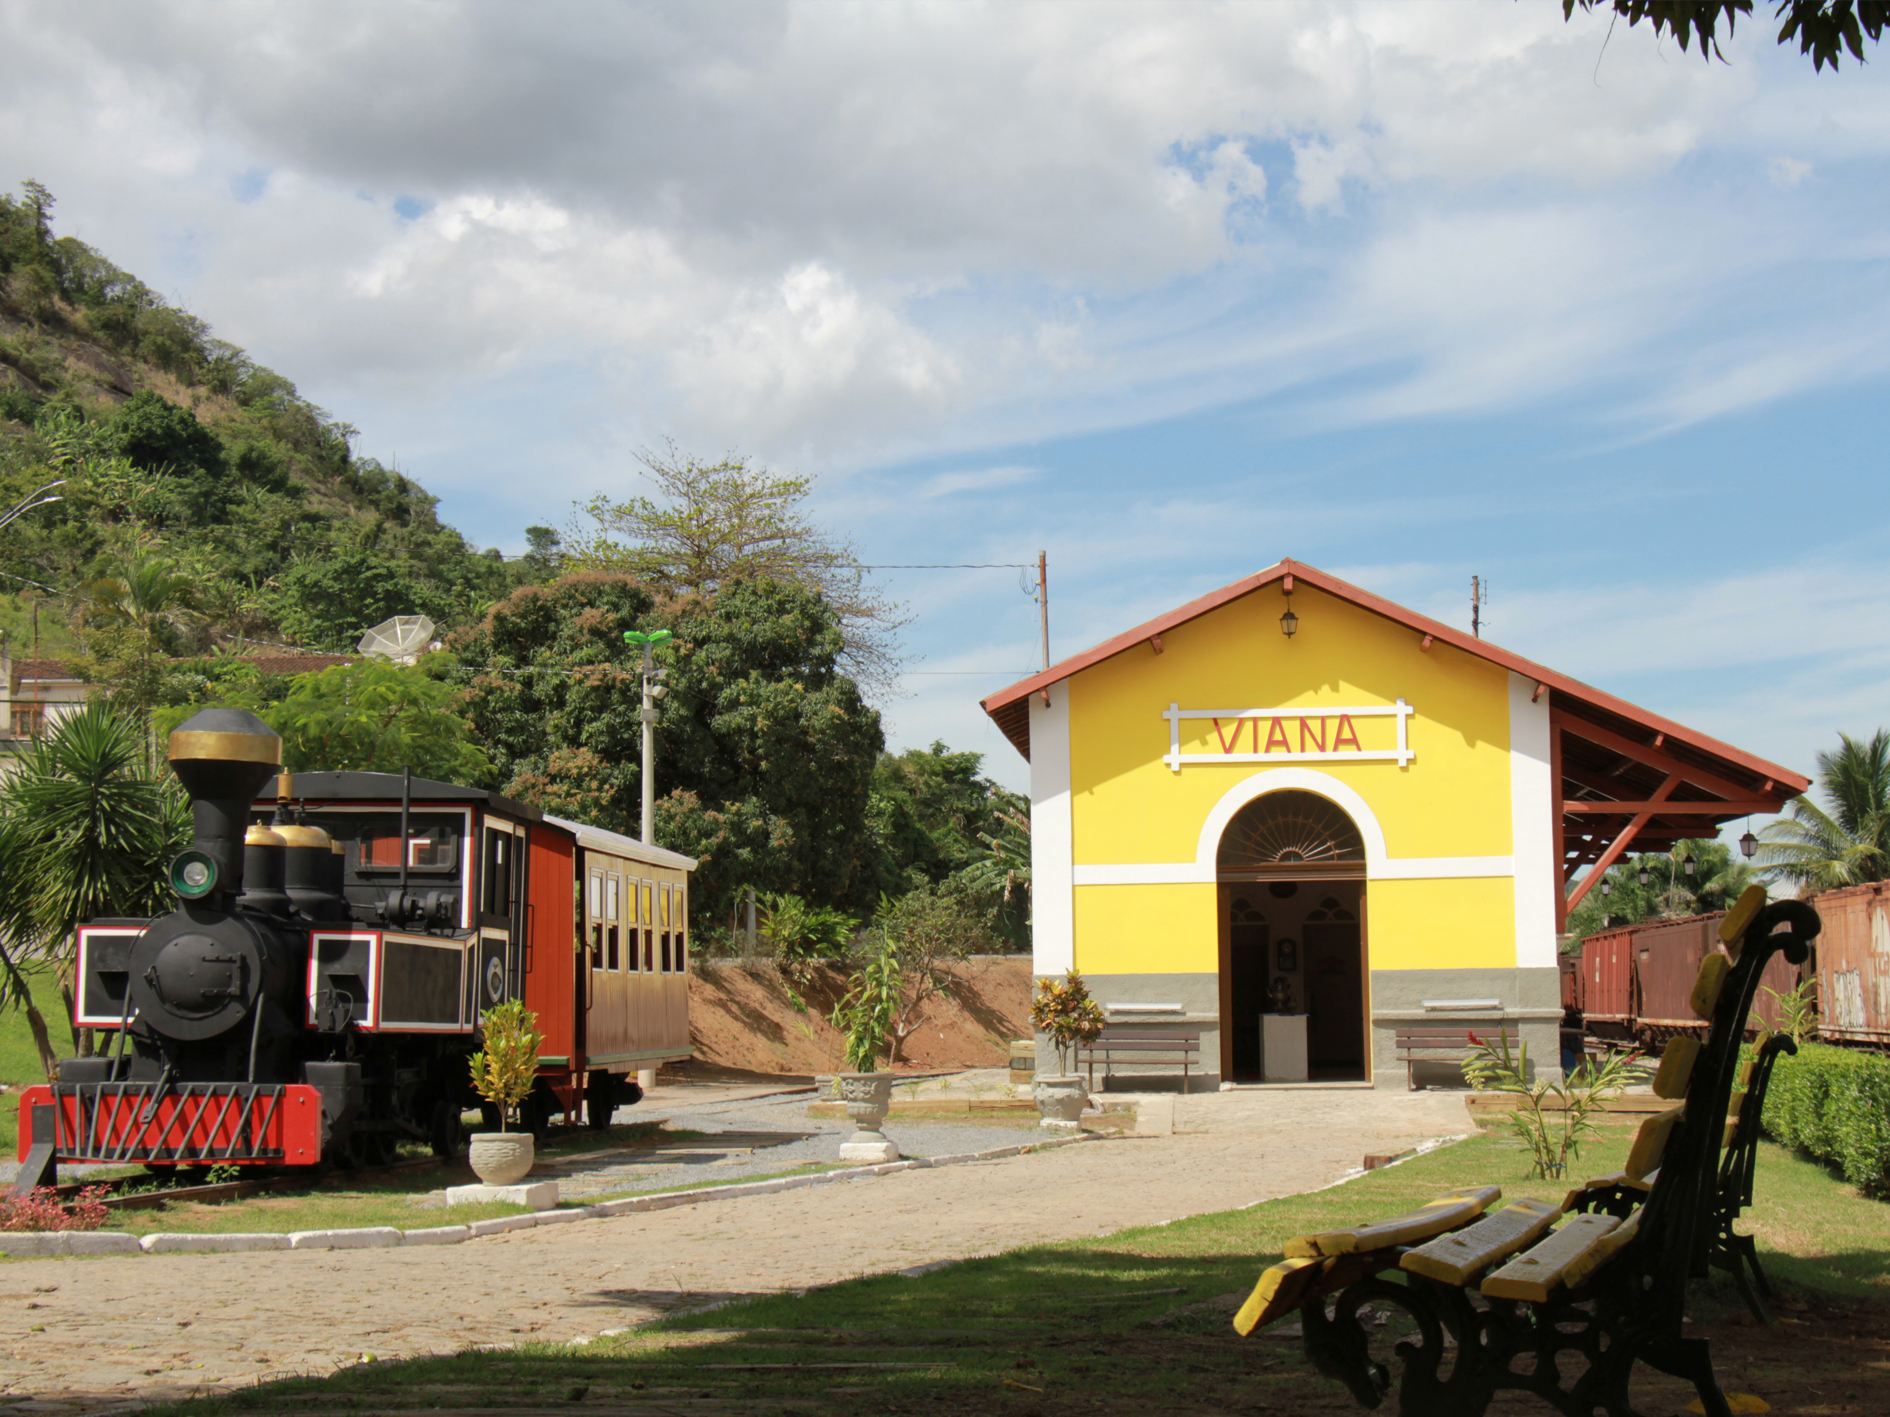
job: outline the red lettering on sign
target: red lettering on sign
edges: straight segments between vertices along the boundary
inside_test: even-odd
[[[1214,718],[1212,722],[1224,754],[1231,754],[1237,749],[1240,724],[1238,720],[1233,726],[1231,742],[1227,735],[1222,733],[1218,718]]]
[[[1317,751],[1326,752],[1326,728],[1327,720],[1323,717],[1310,721],[1317,724],[1317,732],[1316,736],[1309,730],[1309,721],[1306,717],[1301,717],[1299,721],[1299,752],[1308,752],[1308,741],[1315,743]]]
[[[1362,747],[1351,719],[1349,715],[1341,714],[1338,721],[1338,727],[1333,739],[1332,750],[1337,751],[1349,745],[1353,749],[1362,751]]]
[[[1277,745],[1281,751],[1291,752],[1291,744],[1284,727],[1284,721],[1279,718],[1269,719],[1269,728],[1264,752],[1272,753]]]

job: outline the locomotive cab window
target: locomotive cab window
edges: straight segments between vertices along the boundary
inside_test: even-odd
[[[482,911],[489,916],[508,916],[511,911],[513,895],[513,879],[518,842],[510,832],[489,826],[486,830],[486,844],[482,885]]]
[[[459,864],[459,835],[456,821],[422,822],[417,813],[410,821],[406,847],[408,871],[433,874],[456,871]],[[365,872],[398,872],[402,866],[401,840],[397,813],[362,824],[358,838],[357,868]],[[342,822],[329,820],[325,814],[313,820],[339,838],[346,831]]]

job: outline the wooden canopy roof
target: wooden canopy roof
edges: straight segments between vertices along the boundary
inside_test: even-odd
[[[1552,729],[1551,748],[1562,800],[1555,821],[1561,879],[1565,884],[1582,867],[1594,868],[1565,895],[1568,910],[1625,850],[1666,851],[1682,839],[1712,837],[1728,819],[1782,811],[1786,803],[1809,786],[1808,778],[1426,617],[1305,564],[1287,560],[1198,599],[1030,676],[981,701],[986,712],[1027,760],[1030,754],[1028,698],[1093,665],[1159,638],[1171,629],[1273,584],[1310,586],[1410,629],[1419,650],[1440,642],[1536,681],[1536,696],[1548,695]]]

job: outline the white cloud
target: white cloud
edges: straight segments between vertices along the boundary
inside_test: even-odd
[[[1768,176],[1775,186],[1786,188],[1795,187],[1813,172],[1813,165],[1808,162],[1788,157],[1775,157],[1768,163]]]
[[[927,500],[950,496],[969,491],[985,491],[998,488],[1015,486],[1033,480],[1038,474],[1038,470],[1027,466],[1007,465],[976,470],[939,474],[927,480],[917,495]]]

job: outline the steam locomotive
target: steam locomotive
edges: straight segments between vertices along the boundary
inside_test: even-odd
[[[615,1108],[641,1099],[634,1073],[688,1057],[688,857],[542,812],[491,792],[402,775],[359,772],[280,773],[280,737],[252,713],[206,708],[170,735],[169,761],[192,801],[193,841],[168,868],[178,908],[156,919],[94,919],[78,929],[74,1023],[105,1039],[96,1056],[63,1060],[55,1083],[26,1089],[21,1098],[19,1188],[53,1183],[58,1163],[140,1163],[157,1170],[225,1165],[353,1168],[390,1159],[402,1141],[423,1141],[443,1157],[460,1149],[480,1012],[516,997],[537,1013],[542,1042],[536,1087],[521,1109],[523,1125],[541,1133],[555,1116],[605,1126]]]

